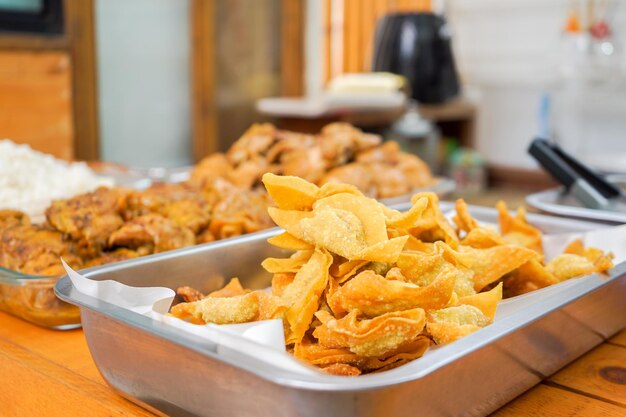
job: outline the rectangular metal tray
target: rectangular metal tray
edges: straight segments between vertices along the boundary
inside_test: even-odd
[[[493,324],[451,344],[432,349],[424,357],[390,371],[351,378],[320,374],[305,376],[271,366],[253,357],[235,362],[218,354],[216,345],[142,315],[123,309],[76,291],[67,277],[62,278],[55,287],[58,297],[80,307],[84,330],[93,359],[106,381],[123,396],[147,408],[178,416],[391,416],[410,415],[481,416],[490,413],[626,326],[626,265],[626,261],[612,269],[609,276],[596,275],[575,279],[516,298],[517,309],[507,308],[514,304],[504,301]],[[172,288],[188,285],[207,291],[219,288],[229,277],[238,276],[245,287],[262,288],[269,284],[270,275],[261,270],[260,263],[265,257],[285,254],[265,242],[267,238],[278,232],[274,229],[241,237],[86,270],[83,275],[95,280],[116,280],[133,286],[163,286]],[[597,224],[530,214],[528,219],[547,233],[579,232],[605,227]],[[482,222],[496,222],[496,210],[472,207],[470,211]]]

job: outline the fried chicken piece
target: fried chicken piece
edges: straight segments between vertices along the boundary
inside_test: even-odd
[[[238,192],[231,192],[227,193],[215,204],[212,215],[212,219],[209,228],[209,232],[217,239],[227,238],[257,231],[275,226],[267,212],[267,208],[271,203],[271,199],[266,193],[255,191],[241,190]]]
[[[268,150],[265,156],[268,163],[280,163],[283,156],[293,151],[309,149],[319,144],[318,138],[313,135],[282,130],[277,132],[276,136],[277,140]]]
[[[77,241],[86,254],[95,255],[101,248],[105,246],[109,236],[124,224],[121,213],[128,191],[123,189],[117,188],[110,189],[105,187],[101,187],[96,190],[70,199],[54,201],[46,211],[47,220],[52,227]]]
[[[198,164],[196,164],[192,170],[190,180],[191,183],[202,183],[207,181],[211,181],[216,178],[226,177],[233,168],[225,154],[221,153],[214,153],[201,160]]]
[[[194,302],[202,299],[206,296],[199,291],[191,287],[185,286],[184,287],[180,287],[176,289],[176,294],[184,300],[184,302]]]
[[[372,181],[376,190],[376,196],[379,198],[387,198],[401,195],[409,193],[411,190],[406,176],[399,168],[382,163],[372,163],[368,165],[372,175]]]
[[[156,184],[145,190],[133,192],[128,196],[124,213],[124,219],[129,220],[151,213],[156,213],[168,218],[179,226],[186,227],[197,233],[208,226],[210,219],[210,205],[198,188],[189,184],[180,183],[178,184]]]
[[[151,248],[153,252],[157,253],[189,246],[195,244],[195,237],[193,233],[189,228],[178,225],[171,220],[157,214],[146,214],[127,222],[118,230],[111,234],[108,242],[110,247],[118,247],[139,248],[146,247]]]
[[[377,191],[373,183],[372,172],[366,165],[357,163],[352,163],[337,167],[331,170],[323,177],[319,183],[319,185],[327,183],[346,183],[354,185],[365,194],[369,196],[375,197]]]
[[[322,155],[321,147],[316,146],[308,149],[298,149],[285,154],[282,158],[282,170],[284,175],[298,176],[310,182],[316,183],[322,179],[327,169],[327,165]]]
[[[73,268],[80,268],[81,260],[76,254],[74,245],[66,240],[60,232],[45,229],[41,226],[18,224],[3,229],[0,235],[0,265],[8,269],[34,275],[57,275],[65,273],[59,258],[63,257]]]
[[[375,134],[365,133],[361,130],[348,123],[336,122],[327,125],[321,130],[320,135],[325,139],[329,139],[342,142],[346,141],[345,137],[349,138],[349,140],[354,148],[355,152],[357,152],[379,145],[383,139],[380,136]]]
[[[257,157],[265,153],[274,142],[277,130],[272,124],[266,123],[261,124],[254,124],[231,146],[226,155],[231,164],[237,165],[243,162]]]
[[[400,148],[398,143],[394,141],[388,141],[383,144],[358,153],[355,158],[357,162],[366,163],[382,162],[393,165],[397,164],[399,162]]]
[[[85,268],[88,268],[102,265],[136,258],[142,255],[142,253],[137,251],[125,248],[119,248],[112,251],[103,252],[98,256],[87,261],[84,265]]]
[[[425,187],[432,185],[435,181],[427,164],[415,155],[405,153],[401,153],[398,158],[398,163],[397,167],[404,173],[407,183],[411,190]]]
[[[230,171],[226,178],[235,185],[241,188],[250,189],[259,184],[264,173],[268,172],[269,165],[263,157],[256,157],[252,159],[244,161],[235,168]]]
[[[318,140],[321,148],[323,157],[328,161],[329,166],[335,166],[347,163],[353,160],[356,153],[365,149],[378,145],[381,141],[381,137],[377,135],[367,134],[347,123],[333,123],[324,127],[320,133]]]
[[[0,228],[4,229],[5,228],[16,225],[23,225],[27,226],[31,224],[30,218],[27,214],[17,210],[6,209],[4,210],[0,210]]]

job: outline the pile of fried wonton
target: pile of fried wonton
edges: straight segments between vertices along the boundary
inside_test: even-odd
[[[463,200],[457,201],[453,226],[440,211],[435,193],[417,193],[412,199],[412,208],[404,213],[387,208],[375,200],[366,197],[351,184],[327,184],[320,187],[299,178],[266,174],[262,181],[277,206],[269,208],[270,216],[285,232],[268,240],[275,246],[296,251],[290,258],[268,258],[261,265],[273,275],[271,292],[244,290],[236,277],[224,288],[205,296],[187,287],[178,290],[186,302],[174,306],[170,311],[174,316],[197,323],[229,324],[280,318],[284,321],[286,346],[295,356],[332,374],[351,376],[390,369],[422,356],[431,344],[449,343],[490,324],[494,318],[498,302],[505,296],[514,296],[579,276],[612,268],[611,255],[594,248],[584,248],[579,240],[570,244],[564,253],[549,262],[544,261],[541,231],[527,223],[523,209],[513,217],[502,202],[498,204],[500,232],[480,224],[471,217]]]

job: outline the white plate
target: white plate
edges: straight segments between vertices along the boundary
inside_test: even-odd
[[[618,204],[615,210],[608,210],[592,209],[584,206],[572,196],[564,194],[564,188],[561,187],[532,194],[526,197],[526,202],[533,207],[551,214],[615,223],[626,223],[626,205],[622,203]],[[626,189],[626,176],[622,175],[616,175],[612,176],[607,176],[607,180],[618,185],[622,188]]]

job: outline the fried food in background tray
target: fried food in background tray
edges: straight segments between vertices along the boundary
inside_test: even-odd
[[[342,123],[335,123],[325,126],[318,135],[312,135],[280,130],[269,124],[255,124],[224,154],[215,154],[206,158],[195,167],[192,173],[192,179],[199,181],[211,180],[217,176],[223,177],[237,185],[246,188],[252,188],[259,185],[263,174],[270,173],[300,177],[317,185],[328,183],[348,183],[357,186],[365,195],[376,198],[389,198],[409,193],[415,189],[430,186],[435,182],[427,165],[416,156],[401,151],[398,144],[392,141],[383,143],[380,136],[366,133],[348,124]]]
[[[267,212],[270,200],[261,183],[262,175],[267,172],[300,176],[314,183],[353,183],[367,195],[382,198],[406,194],[415,188],[431,185],[434,181],[427,166],[418,157],[401,152],[396,142],[381,143],[380,136],[365,133],[349,124],[337,123],[326,126],[317,136],[280,130],[269,124],[254,125],[224,154],[214,154],[204,159],[194,168],[188,181],[174,184],[155,184],[145,190],[103,187],[72,198],[53,201],[46,211],[46,223],[41,226],[31,225],[27,215],[14,211],[7,211],[0,218],[0,231],[4,239],[0,243],[0,266],[30,274],[64,273],[58,260],[62,255],[72,267],[94,266],[254,232],[274,225]]]
[[[59,260],[62,256],[73,268],[90,267],[184,247],[272,227],[273,223],[266,212],[271,199],[266,194],[257,190],[242,189],[219,177],[210,182],[190,182],[179,184],[156,184],[148,189],[139,191],[119,188],[100,188],[92,192],[69,199],[55,201],[46,211],[47,222],[43,225],[32,225],[26,214],[12,210],[0,211],[0,266],[23,273],[38,275],[56,275],[64,273]]]
[[[262,180],[277,206],[268,208],[271,217],[285,232],[268,240],[272,245],[295,251],[289,258],[267,258],[261,266],[273,275],[271,292],[245,290],[236,277],[225,287],[206,296],[188,287],[179,288],[178,293],[186,302],[172,306],[172,316],[195,323],[233,324],[268,319],[283,319],[287,349],[297,357],[332,374],[352,376],[394,368],[423,355],[431,345],[451,343],[493,322],[499,300],[504,296],[515,296],[586,274],[605,271],[612,267],[611,255],[594,248],[585,248],[579,240],[570,244],[565,253],[546,263],[544,258],[540,231],[528,223],[523,209],[511,216],[504,203],[499,203],[499,230],[480,224],[470,215],[464,200],[457,201],[453,226],[439,209],[437,196],[433,193],[419,193],[412,197],[413,207],[405,213],[393,210],[365,196],[352,185],[331,183],[319,187],[300,178],[266,174]]]

